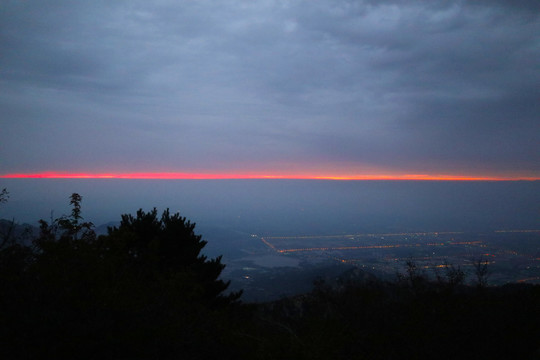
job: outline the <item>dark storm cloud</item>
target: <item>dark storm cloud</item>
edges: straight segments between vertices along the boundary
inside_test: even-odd
[[[84,2],[62,1],[7,1],[0,15],[0,105],[2,109],[0,141],[0,172],[54,170],[210,171],[315,168],[341,167],[355,174],[370,166],[406,172],[464,172],[479,171],[538,175],[540,171],[539,73],[540,43],[539,1],[500,1],[317,1],[247,1],[225,2],[197,1],[102,1]]]

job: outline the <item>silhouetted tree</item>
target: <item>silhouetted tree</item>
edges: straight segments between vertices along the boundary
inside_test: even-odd
[[[230,338],[229,305],[239,299],[240,293],[224,294],[229,283],[219,279],[222,270],[221,257],[210,259],[200,253],[207,242],[194,233],[194,224],[177,214],[170,214],[167,209],[159,218],[156,209],[149,212],[139,210],[135,216],[123,214],[121,225],[110,228],[108,234],[96,238],[92,223],[84,222],[81,212],[81,196],[73,193],[70,198],[72,209],[71,214],[49,221],[41,220],[40,235],[34,240],[34,247],[11,247],[9,251],[0,251],[0,310],[0,341],[10,345],[0,346],[0,355],[7,354],[6,358],[65,357],[90,358],[205,358],[227,353],[226,339]]]
[[[230,283],[218,279],[225,265],[221,264],[221,256],[214,259],[209,259],[200,253],[207,242],[194,233],[195,224],[176,213],[171,215],[167,208],[159,218],[156,208],[149,212],[138,211],[135,217],[131,215],[122,215],[121,224],[117,227],[109,228],[108,235],[100,237],[100,241],[107,251],[123,257],[127,264],[148,279],[164,279],[169,280],[175,278],[185,287],[185,294],[208,305],[228,303],[239,298],[240,293],[222,295]]]
[[[15,219],[9,220],[5,220],[1,219],[0,222],[0,267],[13,270],[14,268],[10,262],[16,257],[18,262],[22,264],[26,262],[26,258],[30,252],[28,248],[23,245],[23,241],[29,237],[31,232],[30,228],[18,225],[15,221]],[[9,193],[5,187],[0,193],[0,204],[8,202],[9,197]],[[10,263],[10,266],[5,264]]]
[[[13,239],[12,234],[15,227],[15,221],[13,220],[1,227],[0,240],[0,249],[4,249],[8,246],[13,245]],[[0,193],[0,204],[6,203],[9,197],[9,193],[5,187]]]
[[[52,219],[50,224],[42,219],[39,221],[40,225],[40,235],[37,241],[53,241],[57,240],[64,241],[76,241],[80,239],[86,241],[91,241],[95,240],[96,236],[93,229],[94,225],[90,222],[83,222],[84,219],[81,215],[81,206],[82,198],[78,193],[73,193],[70,197],[70,205],[72,205],[72,210],[70,215],[64,215],[56,219]]]
[[[475,271],[476,280],[476,284],[478,288],[483,288],[487,286],[489,275],[488,265],[488,261],[485,260],[481,257],[479,258],[473,262],[473,264]]]
[[[1,192],[0,193],[0,203],[5,203],[9,197],[9,193],[6,188],[3,188]]]
[[[457,287],[464,284],[464,282],[466,275],[464,271],[462,270],[460,266],[455,267],[453,264],[449,264],[445,260],[444,265],[444,267],[446,271],[446,275],[448,287],[452,290]]]

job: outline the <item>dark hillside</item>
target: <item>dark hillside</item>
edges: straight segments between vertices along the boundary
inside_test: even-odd
[[[287,340],[292,350],[305,358],[320,359],[486,359],[505,359],[509,358],[536,359],[540,356],[540,286],[511,284],[499,287],[481,288],[466,286],[454,287],[448,284],[424,281],[416,283],[392,282],[371,279],[360,283],[349,283],[336,288],[319,284],[313,292],[260,306],[262,318],[284,327],[281,335],[289,333]]]
[[[228,284],[219,278],[224,266],[220,257],[209,259],[200,252],[207,242],[194,232],[194,224],[177,214],[138,211],[136,215],[124,215],[120,224],[109,229],[107,234],[97,237],[91,223],[84,222],[80,212],[80,196],[73,194],[71,214],[49,222],[41,221],[40,232],[29,247],[16,241],[3,243],[0,249],[0,357],[6,359],[70,358],[89,359],[428,359],[538,359],[540,355],[540,285],[510,284],[498,287],[488,287],[480,274],[477,285],[465,285],[461,269],[448,266],[445,273],[433,280],[426,279],[413,262],[408,263],[404,274],[394,281],[385,281],[353,267],[337,278],[334,273],[318,278],[311,292],[271,302],[243,304],[238,301],[240,294],[227,292]]]

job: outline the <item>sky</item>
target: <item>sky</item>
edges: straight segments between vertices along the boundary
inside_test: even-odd
[[[138,1],[4,0],[0,9],[0,177],[16,174],[115,176],[130,174],[176,174],[180,177],[325,177],[330,178],[399,177],[540,179],[540,2],[536,0],[418,1],[328,1]]]

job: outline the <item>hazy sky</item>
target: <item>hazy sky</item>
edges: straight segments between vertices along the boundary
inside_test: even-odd
[[[140,1],[4,0],[0,9],[0,174],[50,172],[175,172],[341,175],[372,174],[436,174],[540,177],[540,1],[479,1]]]

